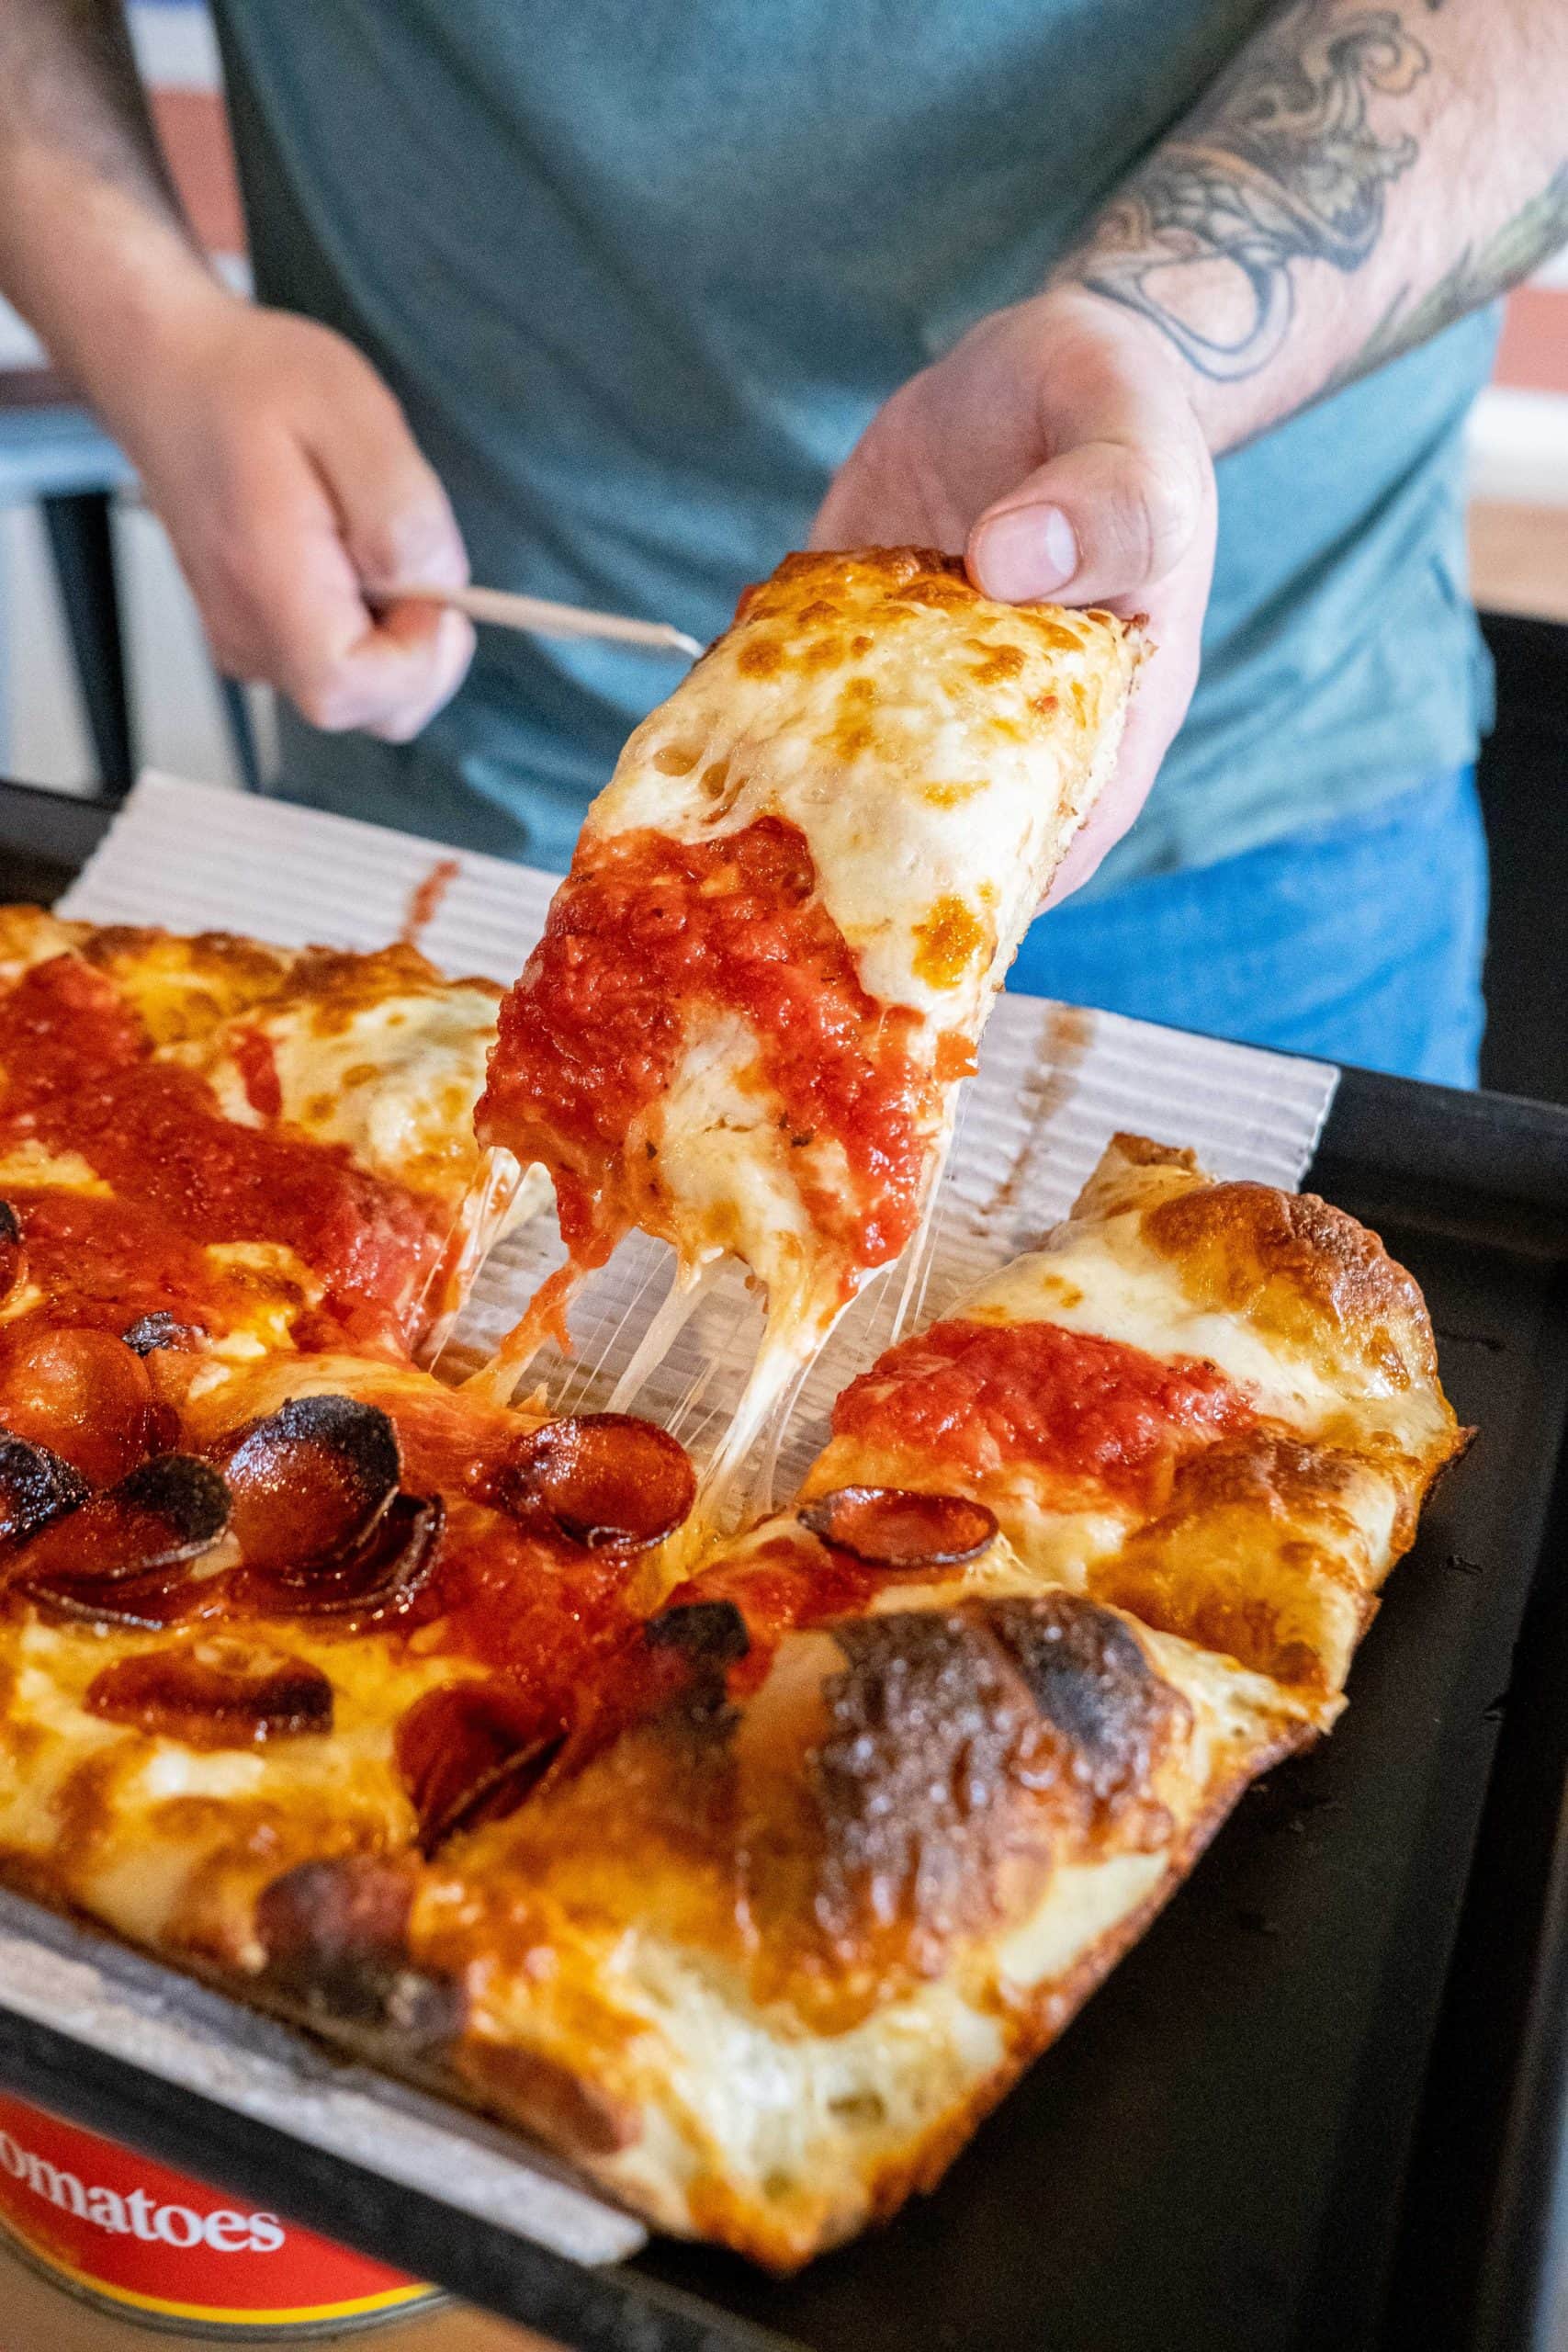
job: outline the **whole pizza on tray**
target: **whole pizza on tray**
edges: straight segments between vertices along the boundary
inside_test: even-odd
[[[689,1256],[744,1256],[798,1353],[914,1232],[986,1005],[1036,894],[1112,753],[1132,656],[1109,618],[987,606],[938,559],[794,558],[627,752],[495,1037],[499,990],[441,978],[410,947],[355,956],[0,913],[0,1873],[9,1883],[525,2128],[653,2221],[791,2267],[925,2188],[1174,1890],[1251,1777],[1332,1724],[1354,1648],[1437,1472],[1461,1447],[1417,1287],[1363,1227],[1314,1198],[1210,1177],[1179,1148],[1118,1136],[1065,1224],[844,1388],[826,1446],[793,1503],[740,1530],[692,1540],[697,1471],[669,1434],[625,1415],[547,1413],[447,1385],[414,1361],[471,1269],[482,1136],[553,1176],[576,1278],[637,1221]]]

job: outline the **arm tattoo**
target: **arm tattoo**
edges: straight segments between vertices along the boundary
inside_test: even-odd
[[[1322,260],[1348,274],[1365,263],[1382,232],[1386,186],[1414,164],[1419,147],[1414,136],[1382,134],[1368,119],[1372,96],[1404,96],[1428,69],[1428,54],[1389,7],[1366,10],[1314,23],[1324,12],[1310,5],[1291,9],[1275,30],[1252,46],[1172,138],[1158,148],[1101,217],[1074,272],[1090,288],[1134,309],[1165,331],[1192,367],[1218,380],[1240,379],[1268,366],[1287,336],[1293,313],[1292,261]],[[1183,277],[1217,263],[1230,264],[1246,288],[1247,314],[1228,341],[1205,333],[1184,315]]]
[[[1334,391],[1409,350],[1517,283],[1568,239],[1568,164],[1559,168],[1544,189],[1480,247],[1466,247],[1450,269],[1423,295],[1414,299],[1408,286],[1396,295],[1363,346],[1337,368],[1324,390]]]

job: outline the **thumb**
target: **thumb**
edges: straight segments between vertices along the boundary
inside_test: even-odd
[[[1080,605],[1134,598],[1169,572],[1190,548],[1201,528],[1204,504],[1204,458],[1196,435],[1168,427],[1156,437],[1095,438],[1062,451],[981,514],[970,532],[966,553],[970,575],[983,594],[1011,603],[1052,598]]]

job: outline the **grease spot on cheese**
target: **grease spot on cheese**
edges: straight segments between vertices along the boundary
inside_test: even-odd
[[[700,751],[674,743],[668,743],[659,748],[652,755],[652,765],[659,773],[671,776],[681,776],[689,774],[697,764],[701,755]]]
[[[995,685],[1018,675],[1025,666],[1025,654],[1019,646],[1004,643],[992,647],[978,639],[970,639],[971,647],[983,657],[969,673],[976,683],[985,686]]]
[[[912,967],[917,977],[931,988],[953,987],[974,958],[990,945],[989,930],[962,899],[949,894],[936,900],[915,928],[916,950]]]

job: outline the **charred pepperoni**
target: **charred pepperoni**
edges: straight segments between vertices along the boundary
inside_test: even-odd
[[[48,1448],[0,1431],[0,1542],[9,1544],[24,1541],[52,1521],[86,1501],[90,1489],[85,1480],[64,1459]]]
[[[547,1772],[564,1743],[567,1728],[557,1717],[541,1713],[502,1684],[464,1682],[430,1692],[406,1714],[395,1736],[398,1763],[419,1817],[421,1850],[428,1856],[453,1835],[504,1817],[518,1809]]]
[[[997,1537],[999,1523],[988,1508],[963,1497],[887,1487],[851,1487],[832,1491],[801,1507],[797,1515],[803,1526],[824,1542],[868,1564],[900,1570],[956,1566],[976,1557]]]
[[[187,1569],[222,1538],[229,1521],[229,1498],[222,1480],[209,1464],[188,1455],[164,1454],[141,1464],[111,1489],[94,1495],[66,1515],[54,1519],[16,1554],[13,1573],[17,1590],[48,1611],[93,1622],[160,1626],[183,1612]]]
[[[242,1748],[331,1731],[333,1713],[333,1686],[321,1669],[309,1662],[253,1645],[215,1638],[188,1647],[151,1652],[116,1661],[99,1673],[87,1690],[85,1706],[100,1717],[201,1748]]]
[[[399,1492],[359,1543],[333,1557],[310,1559],[288,1569],[239,1571],[230,1583],[234,1605],[258,1613],[333,1618],[362,1627],[408,1616],[424,1591],[434,1572],[445,1523],[446,1507],[441,1497],[421,1498]]]
[[[649,1548],[668,1537],[688,1517],[695,1494],[695,1473],[689,1457],[675,1439],[648,1421],[620,1413],[570,1416],[543,1426],[522,1440],[496,1476],[494,1491],[497,1503],[521,1520],[543,1521],[584,1548],[633,1552]]]
[[[247,1566],[262,1574],[299,1574],[344,1555],[367,1541],[397,1493],[401,1462],[393,1424],[379,1408],[344,1395],[314,1395],[288,1400],[276,1412],[243,1431],[226,1451],[222,1464],[233,1502],[233,1524]]]

